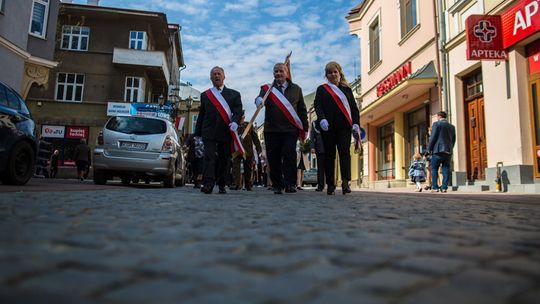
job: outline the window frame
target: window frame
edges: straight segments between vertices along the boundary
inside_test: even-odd
[[[49,0],[33,0],[32,4],[32,8],[30,18],[28,34],[33,36],[44,39],[46,36],[47,32],[47,28],[49,9]],[[32,25],[34,18],[34,11],[36,7],[36,4],[40,4],[45,6],[45,10],[43,18],[43,25],[41,34],[39,34],[32,32]]]
[[[89,44],[90,28],[91,27],[83,26],[67,25],[63,25],[62,30],[62,38],[60,42],[60,49],[64,50],[77,51],[81,51],[85,52],[88,51]],[[78,48],[71,48],[74,36],[78,38]],[[81,44],[82,38],[86,38],[86,48],[84,49],[81,48]],[[64,47],[64,40],[67,36],[68,40],[68,48]],[[73,31],[74,28],[79,28],[80,30],[79,34],[74,34]],[[65,29],[69,27],[70,28],[70,32],[69,33],[65,33]],[[88,34],[83,34],[83,29],[88,29]]]
[[[400,16],[401,38],[405,37],[412,31],[413,31],[418,24],[418,4],[416,0],[399,0],[400,8]],[[410,17],[410,28],[408,22],[408,17]],[[406,6],[409,4],[409,7]]]
[[[57,101],[72,102],[82,102],[84,99],[84,86],[86,79],[85,74],[75,73],[61,72],[57,73],[54,99]],[[67,94],[69,86],[72,86],[72,99],[66,99]],[[62,98],[58,98],[58,94],[60,85],[64,85],[63,89]],[[81,88],[80,100],[76,100],[77,87]],[[69,75],[74,75],[74,82],[72,83],[68,82]],[[77,77],[82,75],[83,79],[81,84],[77,83]],[[61,73],[65,75],[65,81],[60,83],[60,77]]]
[[[124,94],[124,101],[134,103],[143,103],[144,101],[145,95],[144,97],[145,91],[145,78],[143,77],[131,76],[127,76],[126,75],[124,89],[125,87]],[[138,87],[132,86],[128,86],[128,80],[131,79],[138,79],[139,83]],[[137,92],[137,96],[136,100],[133,100],[133,94],[136,90]]]
[[[147,50],[148,46],[148,37],[146,31],[130,31],[129,34],[129,40],[128,47],[129,49],[142,50]],[[144,37],[140,38],[136,37],[137,38],[132,38],[132,33],[142,33]],[[135,42],[135,46],[133,49],[131,46],[133,40]],[[141,48],[138,48],[137,45],[138,42],[141,42]]]
[[[381,55],[381,27],[380,18],[378,14],[369,24],[368,38],[369,42],[369,58],[370,70],[377,66],[380,61],[382,60]],[[376,40],[376,50],[375,49],[375,38]],[[375,37],[374,33],[377,33],[376,37]],[[375,55],[378,57],[374,59]],[[375,50],[377,53],[375,54]]]

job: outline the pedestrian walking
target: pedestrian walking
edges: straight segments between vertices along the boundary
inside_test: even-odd
[[[303,186],[304,175],[304,171],[305,171],[307,167],[306,165],[308,161],[307,156],[308,151],[309,153],[310,147],[309,139],[305,141],[298,141],[297,156],[297,181],[296,185],[297,185],[296,189],[299,190],[305,190],[301,187]]]
[[[81,138],[79,143],[76,147],[74,151],[74,155],[73,159],[75,160],[77,169],[78,177],[79,181],[83,181],[85,177],[85,174],[91,161],[91,151],[84,138]]]
[[[191,171],[194,184],[194,188],[201,189],[202,179],[203,162],[204,152],[204,144],[202,138],[199,136],[191,135],[189,142],[188,157],[188,161],[190,164]]]
[[[50,160],[50,165],[49,163],[50,168],[49,170],[50,178],[56,178],[58,171],[59,154],[59,150],[56,149],[52,154]]]
[[[225,176],[227,173],[227,168],[231,158],[231,144],[236,151],[244,152],[237,131],[240,118],[242,114],[242,105],[240,93],[235,90],[228,88],[224,85],[225,73],[223,68],[216,66],[210,70],[210,77],[213,87],[202,93],[200,98],[201,104],[196,124],[195,135],[202,137],[204,146],[203,171],[203,185],[201,188],[201,192],[208,194],[212,193],[214,187],[217,182],[220,194],[226,194],[225,183]]]
[[[424,162],[422,160],[422,155],[419,153],[415,153],[413,157],[413,161],[410,166],[409,168],[408,175],[412,182],[414,182],[416,186],[415,191],[416,192],[422,192],[422,187],[421,183],[426,181],[426,166]]]
[[[329,62],[325,67],[325,75],[328,81],[326,84],[321,85],[317,88],[314,105],[320,127],[321,127],[325,153],[325,171],[327,187],[327,194],[331,195],[335,194],[336,183],[334,169],[335,167],[336,147],[339,154],[340,168],[342,183],[342,194],[351,193],[349,183],[351,176],[351,165],[350,148],[352,132],[359,133],[359,111],[351,89],[345,77],[341,66],[336,62]]]
[[[242,185],[244,185],[247,191],[251,191],[253,186],[252,181],[253,167],[256,157],[262,152],[261,143],[253,127],[252,127],[241,141],[245,151],[245,155],[236,155],[233,159],[233,183],[231,187],[232,190],[237,190],[242,189]],[[244,112],[240,120],[240,125],[238,129],[238,134],[243,134],[245,129],[249,123],[244,121]],[[242,175],[243,177],[243,184],[242,181]],[[241,169],[241,168],[243,168],[243,173]],[[255,154],[254,151],[254,146],[255,148]]]
[[[447,192],[450,171],[450,167],[454,145],[456,140],[456,134],[455,127],[447,121],[447,113],[443,111],[437,112],[437,121],[432,124],[428,149],[431,153],[432,192]],[[438,184],[438,171],[440,166],[442,170],[442,183],[440,188]]]
[[[265,108],[266,106],[264,125],[265,127],[264,132],[269,169],[273,190],[275,194],[282,194],[283,189],[286,193],[295,193],[296,177],[296,142],[299,136],[303,139],[308,128],[307,112],[301,88],[285,76],[289,73],[287,67],[284,63],[276,63],[273,69],[274,81],[272,85],[263,85],[259,95],[254,102],[258,107],[262,105],[263,97],[268,90],[271,90],[266,101]]]
[[[312,155],[314,154],[316,155],[317,171],[317,186],[316,191],[320,192],[324,190],[325,184],[325,161],[324,163],[325,156],[324,149],[324,145],[321,132],[318,126],[316,121],[313,120],[310,133],[310,142]]]

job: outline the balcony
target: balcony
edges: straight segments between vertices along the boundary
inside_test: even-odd
[[[131,65],[152,68],[158,68],[162,72],[167,84],[170,83],[170,75],[165,53],[160,51],[154,51],[140,50],[120,48],[115,47],[113,53],[113,64]]]

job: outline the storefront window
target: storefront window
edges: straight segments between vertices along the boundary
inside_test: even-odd
[[[531,84],[531,95],[532,99],[531,101],[532,105],[533,117],[533,128],[535,140],[534,147],[535,145],[536,167],[536,176],[540,175],[540,111],[540,104],[538,88],[540,81],[537,80]]]
[[[378,164],[378,168],[377,172],[379,180],[391,179],[395,179],[395,174],[394,141],[394,123],[392,122],[388,124],[379,128],[379,147]]]
[[[405,164],[407,167],[409,166],[413,156],[415,153],[419,153],[423,155],[427,149],[428,141],[427,111],[427,109],[425,106],[413,112],[407,113],[408,127],[408,154],[405,160]]]

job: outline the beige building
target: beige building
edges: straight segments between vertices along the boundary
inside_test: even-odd
[[[434,12],[433,1],[422,1],[422,7],[418,0],[401,0],[397,1],[377,0],[366,0],[351,10],[347,17],[350,33],[359,37],[361,54],[361,91],[357,96],[360,103],[360,126],[366,130],[367,137],[362,158],[363,187],[398,187],[406,185],[406,171],[415,152],[423,153],[427,146],[427,133],[435,113],[441,110],[440,93],[438,83],[438,54],[436,30],[437,26]]]
[[[445,0],[446,25],[444,54],[447,60],[447,71],[448,101],[450,106],[451,122],[456,125],[457,137],[454,160],[454,185],[471,190],[496,190],[495,180],[497,176],[497,166],[501,169],[503,191],[516,192],[540,192],[540,128],[539,97],[540,75],[531,61],[540,54],[540,31],[530,31],[525,35],[520,35],[531,23],[539,28],[540,22],[539,3],[535,0],[526,1],[516,0]],[[501,15],[507,14],[511,23],[510,35],[515,34],[518,38],[512,38],[513,44],[507,47],[508,60],[494,61],[466,60],[467,49],[465,19],[472,14]],[[527,17],[527,12],[535,13]],[[504,40],[510,37],[505,34]]]

